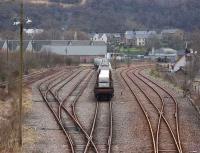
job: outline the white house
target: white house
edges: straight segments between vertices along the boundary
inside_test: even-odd
[[[103,42],[107,43],[108,39],[107,35],[105,33],[101,34],[97,34],[97,33],[93,35],[91,39],[93,41],[105,41]]]

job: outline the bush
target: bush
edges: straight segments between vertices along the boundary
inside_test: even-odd
[[[58,65],[64,65],[68,64],[69,65],[73,64],[72,61],[73,63],[72,59],[66,57],[62,55],[53,54],[53,53],[46,51],[44,52],[37,53],[33,52],[26,52],[24,55],[24,73],[27,75],[31,68],[32,69],[52,67]],[[0,51],[0,82],[7,80],[9,80],[16,79],[19,75],[19,52],[9,52],[8,57],[8,62],[6,61],[7,57],[6,52],[2,51]]]
[[[150,74],[151,75],[155,77],[160,77],[160,75],[159,71],[158,71],[155,69],[151,69]]]
[[[15,153],[17,152],[18,138],[18,126],[19,128],[18,119],[18,107],[17,102],[14,98],[8,102],[5,103],[5,101],[0,101],[1,108],[0,111],[0,152],[3,153],[3,152],[8,153]]]

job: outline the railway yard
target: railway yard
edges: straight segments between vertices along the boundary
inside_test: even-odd
[[[0,153],[200,153],[200,23],[199,16],[200,0],[60,0],[0,0],[0,109]]]
[[[94,95],[94,87],[96,82],[97,74],[96,70],[91,66],[69,67],[64,67],[47,75],[43,79],[39,78],[35,83],[29,85],[32,89],[32,109],[25,121],[26,126],[33,128],[36,131],[37,139],[34,144],[24,146],[25,152],[42,153],[127,153],[200,153],[200,116],[193,106],[187,98],[183,98],[182,93],[175,88],[160,80],[155,78],[148,73],[153,66],[146,63],[140,63],[129,67],[125,66],[112,71],[112,76],[114,91],[114,95],[111,99],[98,101]]]

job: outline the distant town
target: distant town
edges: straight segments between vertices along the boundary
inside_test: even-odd
[[[61,39],[57,40],[45,40],[33,39],[40,35],[44,35],[44,29],[24,29],[25,34],[27,35],[27,39],[24,42],[24,51],[29,52],[49,52],[54,53],[60,55],[67,55],[73,61],[87,63],[92,63],[95,57],[102,57],[106,56],[109,60],[115,55],[117,60],[125,60],[128,55],[131,58],[149,58],[162,61],[175,62],[178,56],[183,56],[185,51],[186,44],[188,44],[185,32],[179,29],[166,29],[158,31],[151,30],[141,31],[126,31],[123,33],[84,33],[84,37],[81,32],[72,30],[70,40]],[[13,52],[19,50],[20,44],[18,40],[0,40],[0,49]]]

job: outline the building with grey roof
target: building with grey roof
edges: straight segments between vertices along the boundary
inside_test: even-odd
[[[150,39],[156,36],[157,35],[156,31],[135,31],[135,36],[136,46],[145,46],[148,39]]]
[[[156,36],[157,35],[156,31],[126,31],[125,34],[125,43],[128,45],[141,46],[145,46],[146,44],[146,42],[147,40],[152,38]]]
[[[51,45],[52,41],[51,43],[51,40],[32,40],[32,41],[33,50],[36,52],[40,52],[42,49],[44,45]],[[55,41],[58,43],[56,44],[65,43],[65,40],[64,42],[62,41]]]
[[[151,58],[151,59],[159,61],[171,62],[175,62],[177,60],[178,54],[177,50],[176,50],[169,48],[161,48],[159,49],[154,50],[154,48],[149,54],[149,55]]]
[[[161,31],[162,35],[164,33],[175,33],[181,31],[180,29],[165,29]]]
[[[61,55],[65,55],[69,57],[73,60],[75,60],[81,62],[93,62],[94,58],[99,57],[103,57],[106,55],[107,51],[107,46],[105,42],[103,41],[98,41],[80,40],[73,40],[57,41],[51,40],[53,41],[47,42],[47,40],[43,46],[40,41],[41,49],[40,47],[40,52],[45,51],[55,53]]]
[[[180,38],[182,41],[184,38],[184,32],[182,30],[178,29],[166,29],[161,31],[161,35],[163,39],[168,39],[176,37],[174,38]]]
[[[75,59],[81,62],[92,62],[95,57],[105,57],[105,56],[107,52],[107,46],[105,42],[104,41],[100,41],[80,40],[35,40],[29,41],[24,40],[24,51],[43,52],[50,52],[61,55],[65,55],[73,59]],[[20,44],[18,40],[9,40],[8,43],[8,47],[10,51],[15,51],[19,50],[20,46]]]

